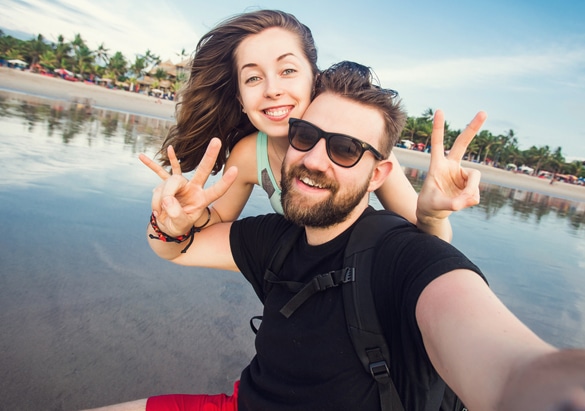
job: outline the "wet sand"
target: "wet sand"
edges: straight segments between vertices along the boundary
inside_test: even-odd
[[[111,90],[104,87],[78,82],[71,82],[58,78],[53,78],[33,73],[0,67],[0,89],[68,101],[90,101],[97,107],[155,117],[170,119],[174,117],[175,102],[158,99],[144,95],[120,90]],[[480,170],[482,174],[482,182],[494,184],[531,191],[576,201],[585,201],[585,186],[579,186],[558,182],[551,185],[548,180],[507,171],[483,165],[465,161],[464,166]],[[429,154],[397,148],[395,152],[402,166],[427,169],[430,158]]]

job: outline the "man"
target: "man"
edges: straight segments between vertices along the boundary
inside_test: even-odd
[[[277,244],[292,223],[304,227],[304,234],[298,239],[277,276],[283,281],[305,283],[317,274],[342,268],[344,249],[352,229],[361,216],[375,212],[368,205],[368,194],[378,188],[393,167],[386,158],[401,132],[404,115],[393,94],[372,84],[369,68],[345,62],[323,74],[316,88],[317,96],[300,121],[292,120],[289,138],[291,143],[283,165],[282,200],[285,216],[268,215],[207,227],[193,235],[193,223],[205,220],[206,207],[228,189],[238,170],[227,170],[220,181],[208,189],[203,188],[219,148],[216,140],[211,143],[206,156],[190,181],[182,177],[179,163],[171,152],[173,176],[169,176],[152,162],[149,166],[166,180],[153,193],[153,218],[148,230],[151,246],[158,255],[179,264],[194,265],[241,271],[264,300],[263,321],[256,338],[257,355],[242,373],[238,393],[228,399],[229,407],[221,398],[219,409],[252,410],[375,410],[380,408],[376,385],[360,364],[347,333],[339,286],[311,296],[288,319],[279,312],[295,293],[277,283],[262,295],[264,275]],[[392,377],[405,410],[438,410],[446,382],[471,410],[585,410],[585,350],[560,351],[543,341],[518,320],[490,290],[478,268],[447,243],[418,231],[414,226],[404,224],[389,230],[378,246],[371,274],[376,308],[391,350]],[[442,114],[437,112],[432,142],[434,161],[445,161],[451,170],[447,184],[451,197],[465,196],[467,174],[451,158],[459,159],[484,118],[472,122],[445,160],[442,148]],[[125,405],[150,410],[163,410],[164,396]]]

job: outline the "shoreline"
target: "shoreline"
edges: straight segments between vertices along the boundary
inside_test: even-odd
[[[81,82],[72,82],[60,79],[4,67],[0,67],[0,91],[39,97],[45,99],[60,100],[70,102],[90,102],[93,107],[174,121],[175,106],[176,102],[172,101],[159,99],[142,94],[108,88]],[[478,169],[481,173],[481,182],[534,192],[579,202],[585,202],[585,186],[580,186],[559,182],[549,185],[549,180],[495,168],[467,161],[462,161],[464,167]],[[428,170],[430,159],[430,154],[396,147],[393,150],[402,166]]]
[[[0,91],[3,91],[54,100],[59,100],[67,102],[89,102],[93,107],[168,120],[174,120],[175,101],[159,99],[142,94],[114,89],[110,89],[90,83],[66,81],[62,79],[4,67],[0,67]]]

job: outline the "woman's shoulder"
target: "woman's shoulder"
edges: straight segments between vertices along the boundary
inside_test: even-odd
[[[232,157],[232,155],[241,156],[245,156],[243,155],[249,156],[252,152],[255,157],[256,147],[259,132],[255,132],[250,134],[244,137],[238,141],[232,149],[230,153],[229,157]]]
[[[238,167],[238,171],[239,177],[244,177],[244,180],[252,182],[256,185],[257,175],[256,144],[258,131],[244,137],[239,141],[235,145],[230,152],[226,162],[226,169],[229,167],[234,166]]]

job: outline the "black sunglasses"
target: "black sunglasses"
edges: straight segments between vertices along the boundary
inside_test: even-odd
[[[370,151],[377,160],[383,160],[384,156],[378,151],[370,145],[360,140],[350,136],[342,134],[325,132],[311,123],[300,119],[289,118],[289,143],[295,149],[302,152],[310,151],[318,142],[323,137],[326,141],[326,151],[331,161],[339,166],[346,168],[350,168],[354,166],[359,162],[365,151]]]

